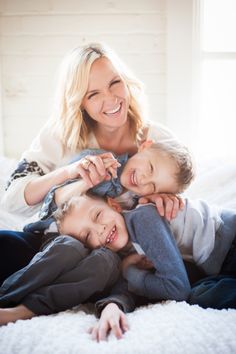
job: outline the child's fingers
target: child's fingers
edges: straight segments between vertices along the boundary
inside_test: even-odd
[[[144,197],[140,197],[142,198],[139,198],[138,202],[140,203],[138,204],[144,204],[148,203],[148,199]]]
[[[165,215],[165,210],[163,200],[161,197],[157,197],[155,201],[156,207],[160,215],[163,216]]]
[[[178,196],[179,204],[181,210],[183,210],[185,206],[185,202],[182,198]]]
[[[124,332],[125,332],[129,330],[129,325],[126,317],[124,313],[121,313],[120,317],[120,321],[121,327],[123,331]]]
[[[114,321],[116,322],[111,321],[110,326],[111,330],[116,337],[117,339],[121,339],[122,337],[122,331],[120,325],[118,321]]]
[[[107,336],[109,332],[109,326],[107,320],[105,323],[98,328],[97,339],[98,341],[105,340],[106,340]]]
[[[176,217],[180,207],[180,200],[177,198],[173,199],[172,198],[173,204],[172,208],[171,219],[172,219]]]

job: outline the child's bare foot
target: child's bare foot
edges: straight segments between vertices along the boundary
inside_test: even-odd
[[[19,305],[13,308],[0,308],[0,325],[5,325],[9,323],[10,322],[14,322],[18,320],[19,319],[29,319],[35,316],[35,314],[26,307],[23,305]]]

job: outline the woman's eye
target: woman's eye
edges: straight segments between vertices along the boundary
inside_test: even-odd
[[[111,85],[113,85],[121,82],[121,80],[116,80],[112,82]]]
[[[95,92],[91,94],[88,96],[88,99],[90,99],[99,93]]]

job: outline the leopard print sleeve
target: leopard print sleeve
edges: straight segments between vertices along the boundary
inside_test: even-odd
[[[30,161],[30,162],[25,159],[24,159],[20,161],[17,167],[11,175],[7,183],[6,190],[7,190],[13,181],[19,178],[21,178],[27,176],[31,174],[39,174],[37,175],[42,176],[45,174],[41,167],[40,167],[36,161]]]

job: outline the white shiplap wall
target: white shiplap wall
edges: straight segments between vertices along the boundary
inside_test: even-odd
[[[115,1],[71,0],[0,0],[1,48],[1,58],[2,105],[1,112],[5,154],[17,158],[25,148],[26,149],[39,129],[47,119],[50,113],[55,85],[56,71],[63,55],[74,46],[81,45],[91,41],[104,41],[113,48],[132,69],[141,80],[145,83],[150,104],[150,118],[165,123],[165,108],[166,92],[165,85],[166,79],[165,56],[166,18],[165,0],[119,0]]]

